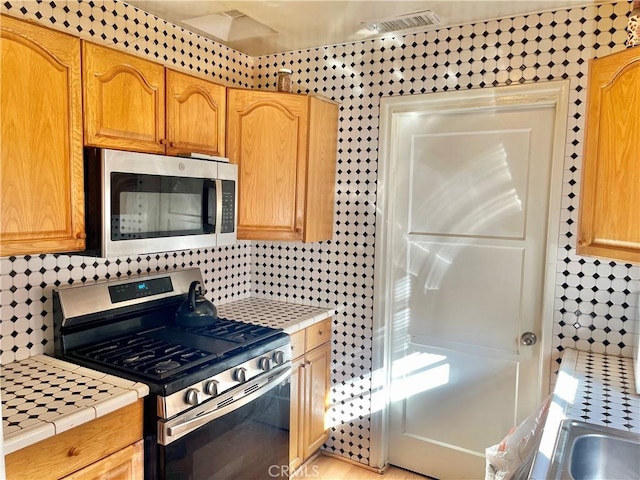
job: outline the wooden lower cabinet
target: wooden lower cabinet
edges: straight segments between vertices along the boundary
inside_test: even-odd
[[[102,479],[114,479],[141,480],[143,476],[143,400],[139,400],[135,403],[14,452],[5,456],[6,480],[41,480],[72,479],[77,480]]]
[[[293,361],[292,366],[291,389],[290,455],[290,471],[292,472],[298,468],[320,448],[328,438],[328,430],[325,425],[325,419],[328,403],[330,384],[331,342],[331,319],[329,318],[298,332],[291,336]]]
[[[143,440],[139,440],[138,442],[108,456],[70,475],[63,477],[63,480],[130,480],[143,478]]]

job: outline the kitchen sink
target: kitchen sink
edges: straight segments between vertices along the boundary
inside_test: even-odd
[[[564,420],[561,425],[553,457],[549,479],[594,480],[619,480],[630,479],[637,480],[640,476],[640,438],[639,434],[573,420]]]

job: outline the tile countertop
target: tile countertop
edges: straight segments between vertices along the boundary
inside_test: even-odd
[[[2,406],[4,445],[4,453],[8,454],[123,407],[147,395],[149,391],[145,384],[130,381],[83,367],[45,355],[37,355],[24,360],[1,366],[2,372],[0,383]],[[306,306],[268,299],[252,297],[217,306],[217,310],[220,317],[281,329],[290,334],[334,315],[340,311],[339,307]]]
[[[281,328],[286,333],[290,334],[307,327],[334,315],[340,311],[340,307],[309,306],[256,297],[251,297],[217,306],[217,312],[220,317],[276,328]]]
[[[127,380],[73,364],[45,355],[37,355],[26,359],[1,366],[0,384],[2,403],[3,431],[4,441],[3,446],[5,455],[99,417],[135,402],[149,393],[147,385]]]
[[[543,480],[547,478],[558,432],[561,422],[568,418],[627,431],[640,433],[640,395],[636,393],[633,365],[633,359],[567,349],[563,353],[562,361],[535,461],[529,478],[533,480]]]

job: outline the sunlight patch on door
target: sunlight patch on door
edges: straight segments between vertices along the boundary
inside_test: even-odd
[[[450,363],[446,363],[447,357],[442,355],[420,352],[415,352],[394,362],[392,369],[394,376],[393,380],[394,388],[391,394],[391,401],[393,402],[408,398],[416,394],[445,385],[449,382],[450,372]]]

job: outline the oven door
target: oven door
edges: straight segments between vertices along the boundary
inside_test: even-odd
[[[226,393],[167,422],[160,422],[158,443],[159,477],[164,480],[219,480],[287,478],[289,466],[290,382],[291,367],[287,365],[244,384],[242,389]]]

